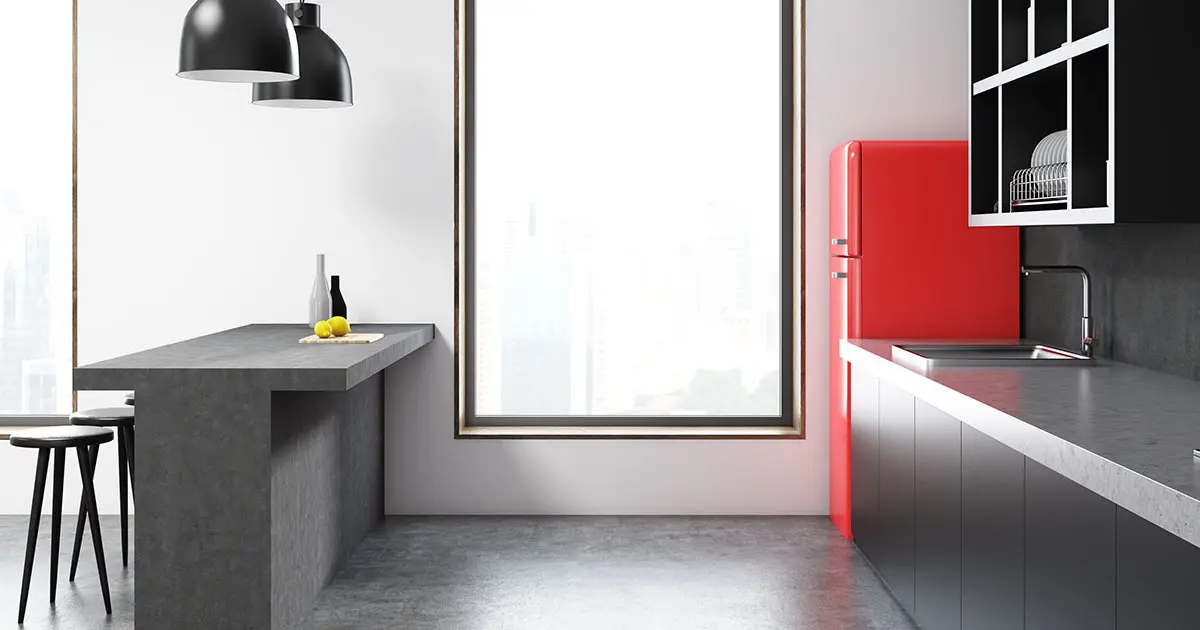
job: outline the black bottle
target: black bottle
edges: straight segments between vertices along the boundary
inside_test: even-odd
[[[331,278],[331,288],[330,292],[331,298],[331,316],[339,316],[347,318],[347,307],[340,290],[340,276],[334,274]]]

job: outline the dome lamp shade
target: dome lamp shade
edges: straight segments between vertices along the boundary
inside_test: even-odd
[[[299,80],[284,82],[256,83],[253,88],[252,102],[257,105],[287,108],[326,108],[347,107],[353,105],[352,81],[349,65],[343,52],[334,40],[320,28],[320,6],[312,3],[299,2],[286,4],[286,12],[294,27],[298,43],[301,73]]]
[[[296,34],[283,8],[274,0],[197,0],[187,14],[182,30],[178,76],[191,79],[220,82],[255,83],[291,81],[300,76],[300,61]]]

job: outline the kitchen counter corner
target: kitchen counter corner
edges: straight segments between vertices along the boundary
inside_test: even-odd
[[[1200,548],[1200,463],[1191,452],[1200,445],[1200,383],[1104,359],[1092,367],[941,367],[918,371],[892,361],[893,344],[925,343],[929,340],[895,340],[841,339],[840,355],[850,363],[892,383],[1020,453]]]

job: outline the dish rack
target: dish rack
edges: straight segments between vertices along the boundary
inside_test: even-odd
[[[1063,162],[1022,169],[1015,172],[1009,188],[1009,197],[1011,208],[1014,209],[1025,206],[1034,206],[1066,204],[1069,173],[1069,163]]]

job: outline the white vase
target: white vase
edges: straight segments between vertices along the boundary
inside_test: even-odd
[[[309,301],[309,326],[313,327],[319,322],[329,319],[331,310],[330,293],[325,274],[325,254],[318,254],[316,275]]]

